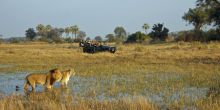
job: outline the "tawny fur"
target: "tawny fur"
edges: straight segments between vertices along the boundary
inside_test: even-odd
[[[75,69],[69,69],[71,70],[67,70],[63,72],[62,73],[62,79],[60,80],[61,86],[66,87],[67,87],[68,82],[71,76],[74,76],[76,74],[74,70]]]
[[[24,89],[27,90],[28,90],[29,86],[33,87],[32,88],[32,91],[36,91],[35,90],[37,84],[43,85],[46,87],[44,88],[51,89],[53,85],[56,81],[57,81],[61,80],[62,76],[62,75],[59,69],[52,69],[54,70],[50,70],[50,72],[46,74],[35,74],[37,73],[29,74],[26,78],[26,82],[24,86]]]

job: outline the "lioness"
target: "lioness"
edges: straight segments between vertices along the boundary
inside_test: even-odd
[[[26,77],[26,82],[24,86],[24,89],[27,90],[28,90],[29,86],[33,87],[32,88],[32,91],[35,91],[35,88],[36,84],[40,84],[45,86],[45,88],[49,89],[53,87],[51,86],[55,83],[54,82],[61,80],[62,76],[62,75],[59,69],[52,69],[54,70],[50,70],[50,72],[46,74],[35,74],[37,73],[30,74],[27,76]]]
[[[61,85],[62,87],[66,87],[71,76],[74,76],[76,74],[74,69],[70,69],[62,72],[62,76],[61,81],[60,79]]]

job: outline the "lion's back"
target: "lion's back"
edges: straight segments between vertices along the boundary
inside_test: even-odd
[[[47,74],[41,74],[43,73],[36,74],[38,73],[31,73],[33,74],[29,74],[26,78],[29,82],[32,82],[44,84],[46,82]]]

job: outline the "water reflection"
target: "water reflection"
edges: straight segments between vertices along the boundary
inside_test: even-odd
[[[167,87],[158,92],[156,92],[150,89],[151,86],[146,86],[143,84],[145,87],[137,90],[134,90],[130,88],[135,84],[139,83],[134,77],[130,76],[121,76],[123,75],[118,76],[114,75],[110,77],[85,77],[75,76],[71,78],[68,84],[68,88],[62,88],[59,83],[55,83],[53,89],[49,90],[44,90],[44,88],[41,84],[36,87],[36,92],[31,92],[30,90],[26,92],[23,90],[24,80],[27,74],[23,73],[19,73],[17,74],[0,74],[0,94],[9,95],[14,94],[24,95],[24,96],[37,98],[37,96],[42,96],[43,99],[45,95],[51,98],[57,100],[61,100],[58,98],[77,96],[90,99],[94,99],[102,101],[103,100],[112,100],[121,98],[126,97],[134,98],[138,96],[146,97],[150,101],[158,104],[161,106],[168,102],[179,101],[183,98],[191,102],[195,101],[199,99],[205,98],[208,90],[208,88],[204,88],[190,87],[184,86],[184,88],[177,89],[175,90],[171,90]],[[146,85],[150,83],[154,84],[156,82],[151,82],[153,77],[158,78],[158,81],[177,80],[181,79],[181,76],[177,75],[172,76],[171,74],[165,76],[163,75],[145,75],[144,80],[142,83],[146,83]],[[124,86],[124,89],[119,88]]]

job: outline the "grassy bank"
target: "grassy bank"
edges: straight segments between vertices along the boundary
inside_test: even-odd
[[[80,97],[74,97],[71,95],[63,95],[62,97],[60,93],[56,91],[57,92],[41,93],[32,93],[25,97],[15,95],[9,96],[0,101],[0,109],[3,110],[138,110],[157,110],[157,108],[148,102],[145,98],[141,97],[135,98],[136,99],[124,98],[119,100],[115,100],[109,101],[110,100],[100,101],[91,99],[87,100],[84,99]]]

